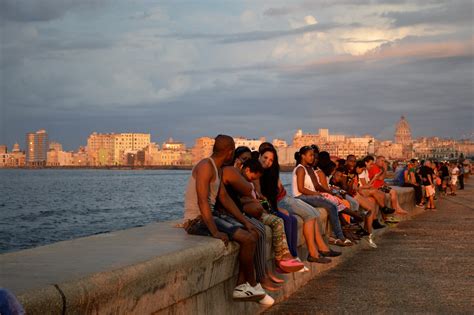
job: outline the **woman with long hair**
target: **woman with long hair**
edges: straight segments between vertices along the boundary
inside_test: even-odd
[[[286,216],[290,218],[289,223],[284,222],[291,225],[295,214],[299,216],[303,219],[303,232],[309,253],[308,262],[327,263],[332,261],[326,257],[335,257],[340,255],[341,253],[330,249],[327,245],[322,237],[320,223],[318,219],[322,214],[312,207],[288,195],[280,179],[280,172],[278,160],[278,155],[274,147],[268,143],[264,143],[259,147],[260,160],[265,169],[264,175],[260,181],[261,192],[278,211],[282,217]],[[297,227],[296,223],[294,228],[289,229],[288,233],[293,233],[294,247],[296,254]]]
[[[316,181],[314,171],[312,167],[315,158],[313,148],[309,146],[303,146],[295,155],[295,157],[297,164],[293,172],[293,181],[292,188],[294,197],[300,199],[314,207],[324,207],[328,212],[331,226],[336,238],[330,241],[334,244],[340,246],[350,246],[354,244],[344,236],[338,214],[340,210],[337,205],[326,198],[318,191],[315,188],[315,183]]]

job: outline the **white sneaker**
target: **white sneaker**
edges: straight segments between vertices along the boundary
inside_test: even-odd
[[[233,298],[240,301],[259,301],[265,297],[266,293],[263,289],[260,291],[251,286],[246,282],[246,283],[240,285],[234,288],[233,294]]]
[[[270,295],[266,294],[264,298],[258,301],[259,304],[266,306],[271,306],[273,305],[275,301],[274,300]]]
[[[368,237],[368,242],[369,246],[373,248],[377,248],[377,246],[375,242],[373,240],[373,234],[370,234]]]
[[[253,287],[252,287],[257,293],[258,294],[262,294],[266,295],[266,291],[263,288],[260,283],[258,283]]]

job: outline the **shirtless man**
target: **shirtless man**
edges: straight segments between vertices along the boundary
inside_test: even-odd
[[[223,241],[226,246],[230,240],[236,241],[240,246],[239,255],[239,274],[236,287],[233,292],[233,298],[242,301],[260,301],[267,295],[260,284],[256,282],[253,261],[256,246],[257,234],[254,227],[243,215],[229,196],[221,180],[222,176],[221,168],[224,164],[232,161],[235,148],[235,144],[232,137],[225,135],[217,135],[211,157],[202,160],[195,166],[189,179],[185,195],[185,203],[184,226],[188,234],[211,236]],[[218,199],[228,214],[215,211],[214,206]]]

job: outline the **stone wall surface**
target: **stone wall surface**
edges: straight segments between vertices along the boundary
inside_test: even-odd
[[[182,229],[175,227],[176,222],[163,222],[131,229],[86,237],[7,254],[0,255],[0,285],[13,291],[24,306],[28,314],[240,314],[255,314],[264,310],[259,304],[248,302],[233,302],[232,291],[236,282],[238,245],[232,243],[226,248],[221,241],[213,238],[187,235]],[[336,265],[343,259],[348,259],[362,247],[368,246],[363,242],[355,246],[342,249],[344,254],[328,265],[308,264],[309,272],[284,275],[287,281],[281,291],[272,295],[277,302],[283,300],[315,276]],[[402,206],[409,211],[414,212],[414,196],[412,188],[397,188]],[[302,221],[298,217],[299,231],[300,257],[305,258],[307,254],[302,233]],[[267,251],[270,260],[271,232],[267,227]]]

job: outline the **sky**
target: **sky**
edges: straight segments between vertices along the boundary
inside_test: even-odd
[[[153,141],[160,143],[171,137],[191,145],[196,137],[213,136],[221,133],[252,138],[282,138],[290,142],[297,129],[314,134],[320,128],[329,128],[330,132],[357,135],[370,134],[381,139],[393,138],[394,128],[401,115],[405,115],[415,136],[472,137],[474,132],[474,29],[472,1],[402,0],[223,1],[59,0],[0,0],[0,142],[11,146],[18,141],[23,148],[26,132],[46,129],[51,140],[59,141],[69,151],[85,144],[91,132],[138,132],[151,133]]]

